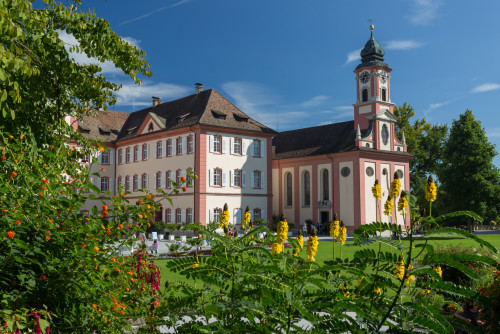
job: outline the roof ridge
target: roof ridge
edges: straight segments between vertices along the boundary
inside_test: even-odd
[[[302,130],[306,130],[316,128],[331,126],[337,125],[341,125],[341,124],[350,122],[354,122],[354,120],[348,120],[350,121],[345,121],[333,123],[326,124],[314,126],[302,128],[295,129],[283,131],[279,132],[279,134]]]

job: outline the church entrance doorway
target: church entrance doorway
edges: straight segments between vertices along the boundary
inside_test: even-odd
[[[328,234],[327,229],[328,231],[329,221],[329,211],[320,211],[320,234]]]

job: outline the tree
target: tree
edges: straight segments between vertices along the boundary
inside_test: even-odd
[[[414,158],[410,162],[410,182],[411,192],[417,196],[417,202],[420,207],[426,207],[425,192],[425,185],[429,175],[436,175],[441,163],[442,152],[446,141],[448,130],[447,125],[433,124],[428,123],[425,118],[421,119],[416,119],[412,124],[410,121],[415,115],[415,111],[411,105],[405,103],[401,106],[395,106],[394,111],[394,115],[399,119],[396,123],[396,129],[398,137],[402,138],[402,132],[404,132],[406,142],[409,153],[413,154]],[[437,203],[438,212],[441,206]]]
[[[100,65],[75,63],[59,35],[63,31],[74,36],[80,45],[69,46],[69,51],[84,53],[102,62],[111,61],[134,81],[140,83],[138,75],[150,75],[144,53],[126,42],[111,30],[107,21],[97,17],[94,12],[80,9],[80,0],[69,1],[67,6],[53,0],[45,0],[34,9],[31,0],[0,0],[0,268],[0,332],[48,332],[48,325],[54,333],[89,333],[95,330],[123,331],[129,323],[128,318],[146,317],[158,304],[159,272],[142,251],[134,257],[120,258],[117,238],[123,234],[130,236],[135,232],[144,231],[157,206],[150,196],[145,196],[135,205],[129,205],[123,196],[109,198],[109,194],[102,194],[89,180],[89,170],[77,163],[87,153],[96,153],[96,144],[85,140],[64,122],[65,115],[78,116],[114,102],[113,92],[120,87],[100,74]],[[103,198],[103,209],[94,207],[88,216],[80,212],[87,198]],[[82,151],[72,150],[67,145],[69,140],[77,140],[83,147]]]
[[[451,211],[458,210],[472,210],[490,221],[496,217],[500,211],[500,187],[499,170],[493,164],[493,158],[498,154],[495,150],[495,145],[489,142],[484,129],[469,109],[457,119],[453,121],[449,137],[443,152],[443,165],[438,171],[438,175],[445,193],[447,206],[447,210]]]

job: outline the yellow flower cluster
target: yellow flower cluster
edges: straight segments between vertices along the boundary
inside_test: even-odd
[[[395,271],[395,275],[398,279],[402,280],[404,278],[405,272],[405,265],[401,255],[400,255],[398,259],[398,263],[397,263]],[[414,275],[410,275],[406,278],[405,283],[407,284],[411,283],[414,279]],[[410,264],[408,268],[408,270],[411,270],[412,269],[412,265]]]
[[[395,198],[400,194],[401,188],[401,183],[398,175],[396,171],[394,174],[394,179],[391,183],[390,188],[390,196],[391,198]]]
[[[344,283],[344,285],[342,289],[342,294],[343,292],[344,297],[349,298],[349,293],[348,288],[346,283]]]
[[[248,206],[243,215],[242,224],[242,229],[246,230],[247,229],[247,225],[250,221],[251,217],[250,211]]]
[[[441,265],[437,265],[433,267],[433,269],[442,279],[442,270],[440,266]]]
[[[381,292],[381,289],[380,288],[376,286],[374,289],[374,293],[379,294],[380,296]]]
[[[283,250],[283,244],[279,243],[273,243],[272,246],[272,254],[280,254]]]
[[[432,176],[429,176],[428,180],[426,184],[425,190],[426,198],[427,201],[432,202],[436,200],[437,194],[437,188],[433,180]]]
[[[316,255],[318,247],[318,243],[316,234],[314,228],[308,240],[307,246],[306,253],[308,256],[307,260],[312,262],[316,261],[315,260],[314,256]]]
[[[427,288],[423,288],[421,292],[424,296],[428,295],[431,291],[428,287]]]
[[[374,185],[372,188],[372,192],[373,196],[377,199],[380,199],[381,197],[381,187],[377,178]]]
[[[408,208],[408,203],[405,195],[402,193],[399,199],[398,204],[398,210],[404,214],[402,215],[407,215],[408,213],[407,206]]]
[[[343,246],[346,240],[346,228],[344,224],[343,219],[340,223],[339,232],[337,237],[337,241]]]
[[[227,204],[228,203],[224,204],[224,208],[221,214],[220,215],[220,228],[225,229],[223,228],[228,228],[229,217],[229,213]]]
[[[299,232],[296,238],[296,240],[300,246],[302,249],[303,247],[303,236],[301,232],[300,233],[300,229]]]
[[[280,218],[280,220],[277,227],[277,243],[282,243],[288,239],[288,225],[285,217],[283,213]]]
[[[199,260],[197,255],[194,256],[195,264],[194,262],[191,266],[192,269],[193,267],[193,269],[198,267],[199,265]]]
[[[337,214],[335,214],[333,219],[330,224],[330,235],[334,240],[339,234],[339,222],[337,216]]]
[[[394,204],[393,203],[391,196],[390,195],[384,205],[384,215],[389,216],[393,215],[392,214]]]

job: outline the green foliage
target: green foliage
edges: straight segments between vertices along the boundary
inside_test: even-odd
[[[482,216],[487,216],[489,221],[498,215],[500,211],[500,184],[499,171],[493,164],[493,159],[497,153],[493,144],[489,142],[484,129],[470,110],[466,110],[464,114],[461,114],[458,120],[454,120],[447,143],[443,152],[443,165],[438,174],[443,189],[448,211],[465,210],[473,211]]]

